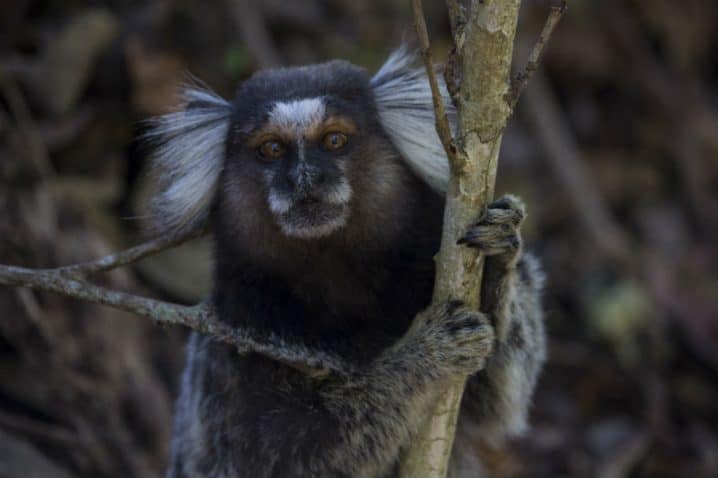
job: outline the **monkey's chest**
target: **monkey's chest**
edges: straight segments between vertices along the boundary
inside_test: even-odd
[[[326,315],[331,317],[340,315],[359,316],[370,316],[380,309],[380,296],[379,292],[386,281],[386,273],[378,271],[374,280],[359,271],[337,264],[335,270],[323,269],[306,269],[291,286],[291,294],[315,315]]]
[[[337,348],[347,355],[357,354],[357,360],[368,359],[393,343],[405,333],[415,315],[429,304],[433,285],[433,269],[430,265],[422,268],[408,267],[404,263],[397,268],[385,263],[367,264],[354,268],[345,264],[335,263],[322,268],[311,268],[292,283],[291,294],[303,306],[305,322],[303,331]]]

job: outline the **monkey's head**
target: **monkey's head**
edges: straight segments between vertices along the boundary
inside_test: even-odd
[[[312,66],[259,71],[240,87],[231,119],[227,144],[227,155],[220,183],[225,203],[242,207],[251,202],[256,215],[261,216],[265,210],[271,214],[263,220],[274,222],[285,236],[308,239],[326,236],[345,226],[350,218],[355,193],[361,193],[361,175],[380,156],[387,153],[392,146],[377,130],[377,116],[369,86],[369,77],[364,70],[341,60]]]
[[[196,227],[216,214],[227,227],[260,237],[271,229],[289,239],[304,240],[327,237],[360,222],[362,228],[373,220],[378,228],[382,219],[391,223],[391,214],[379,212],[401,207],[401,194],[408,174],[414,174],[439,191],[445,187],[448,176],[448,163],[435,130],[431,92],[423,70],[412,66],[414,57],[401,49],[372,77],[364,69],[341,60],[315,65],[259,71],[242,84],[233,102],[228,102],[206,89],[192,88],[185,90],[185,102],[181,110],[158,118],[149,137],[159,143],[155,158],[161,174],[161,189],[156,198],[155,213],[163,230],[175,231]]]

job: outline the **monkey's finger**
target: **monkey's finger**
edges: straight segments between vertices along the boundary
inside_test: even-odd
[[[456,243],[480,249],[487,255],[494,255],[518,251],[521,245],[521,238],[517,231],[512,227],[508,225],[494,226],[478,226],[471,229]]]
[[[509,224],[515,226],[519,226],[526,216],[525,207],[522,201],[515,196],[511,195],[506,195],[490,204],[477,222],[475,226],[483,225],[504,224]]]

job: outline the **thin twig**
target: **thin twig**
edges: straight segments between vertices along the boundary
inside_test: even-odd
[[[452,168],[459,166],[457,163],[458,158],[457,151],[452,135],[441,92],[440,91],[433,62],[427,28],[423,12],[423,8],[421,0],[412,0],[412,7],[415,27],[419,38],[422,55],[431,89],[435,114],[436,129],[450,162]]]
[[[63,273],[63,269],[34,269],[4,265],[0,265],[0,284],[9,286],[26,287],[43,291],[57,293],[62,295],[108,306],[150,318],[160,323],[185,325],[198,331],[211,334],[224,342],[231,342],[232,331],[222,324],[213,322],[213,314],[208,306],[203,304],[195,306],[185,306],[143,297],[98,286],[81,279],[74,278]]]
[[[207,228],[197,228],[181,234],[177,234],[159,238],[152,240],[126,250],[110,254],[99,259],[92,261],[59,268],[60,271],[72,275],[80,273],[83,274],[106,271],[136,262],[146,257],[157,253],[180,245],[186,242],[206,234]]]
[[[513,110],[531,77],[537,69],[539,65],[546,45],[549,41],[552,34],[567,8],[567,2],[564,0],[558,5],[552,6],[541,33],[529,56],[527,63],[523,71],[517,74],[512,82],[510,90],[508,94],[508,102],[512,110]]]
[[[82,278],[83,274],[110,270],[136,262],[143,258],[177,246],[191,239],[201,236],[206,230],[201,228],[183,234],[153,240],[126,250],[111,254],[94,261],[51,269],[34,269],[0,264],[0,285],[23,287],[54,293],[112,307],[152,319],[159,323],[171,325],[182,325],[209,336],[221,342],[233,345],[241,353],[253,352],[281,362],[314,378],[322,378],[339,367],[332,367],[331,359],[309,364],[299,360],[279,358],[272,354],[270,347],[253,339],[249,335],[238,330],[219,320],[211,304],[207,302],[189,306],[148,298],[95,285]]]

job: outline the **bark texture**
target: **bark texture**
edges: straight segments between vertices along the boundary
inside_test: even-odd
[[[482,2],[473,2],[466,14],[465,24],[456,32],[456,57],[457,70],[449,89],[453,91],[459,116],[459,125],[455,140],[456,152],[451,161],[451,175],[447,196],[441,248],[436,258],[437,274],[433,299],[435,303],[452,299],[460,299],[470,306],[478,309],[483,265],[483,258],[473,250],[456,244],[493,196],[502,132],[511,113],[509,101],[510,71],[520,0],[486,0]],[[426,420],[415,442],[403,458],[400,474],[402,478],[428,477],[437,478],[446,477],[464,384],[464,380],[458,380],[441,393],[431,417]]]

